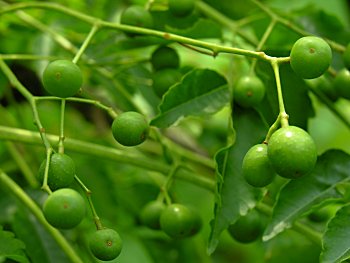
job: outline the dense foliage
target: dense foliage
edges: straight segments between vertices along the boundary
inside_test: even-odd
[[[350,260],[350,143],[349,139],[350,121],[350,8],[346,0],[301,0],[295,1],[273,0],[257,1],[194,0],[70,1],[0,1],[0,209],[0,262],[42,263],[82,262],[86,263],[99,261],[156,263],[199,262],[205,263],[314,262],[330,263]]]

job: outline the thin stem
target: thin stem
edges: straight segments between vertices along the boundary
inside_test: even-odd
[[[272,18],[262,37],[259,43],[256,48],[257,51],[263,50],[262,49],[268,38],[271,34],[276,24],[276,19]],[[253,59],[253,61],[251,67],[251,73],[254,72],[255,67],[257,62],[257,59]]]
[[[81,180],[76,174],[74,177],[77,182],[86,194],[89,205],[92,213],[94,222],[96,226],[97,230],[99,230],[103,229],[103,227],[100,219],[97,213],[93,204],[91,196],[92,192],[91,191]]]
[[[48,185],[48,176],[50,164],[52,151],[52,148],[48,148],[46,154],[46,163],[45,167],[43,183],[41,187],[41,189],[45,191],[49,194],[53,193]]]
[[[97,20],[93,25],[93,26],[90,31],[88,35],[84,41],[82,45],[76,54],[72,61],[72,62],[76,64],[79,60],[87,48],[91,41],[93,37],[97,32],[99,28],[99,23]]]
[[[76,253],[72,248],[72,247],[58,230],[52,227],[46,220],[41,210],[33,200],[23,191],[21,187],[16,184],[8,175],[0,171],[0,186],[5,187],[10,190],[12,194],[22,202],[30,211],[36,218],[40,223],[48,232],[62,249],[68,257],[72,263],[83,263],[82,261]]]
[[[66,138],[65,143],[65,149],[89,155],[111,160],[115,162],[120,162],[153,171],[159,172],[163,174],[168,174],[171,168],[171,167],[158,161],[157,159],[144,157],[137,154],[119,150],[114,148],[74,139],[70,138]],[[0,139],[9,140],[30,144],[38,145],[42,145],[39,133],[22,129],[3,126],[0,125]],[[213,179],[199,175],[196,173],[191,172],[183,168],[179,168],[179,170],[176,174],[176,178],[192,183],[200,187],[214,192],[215,186]],[[51,142],[58,142],[58,136],[52,135],[47,135],[48,140]],[[209,170],[202,172],[211,173],[213,172]]]
[[[65,114],[65,111],[66,99],[62,98],[61,100],[61,104],[60,121],[60,131],[58,147],[58,151],[60,154],[64,154],[64,141],[65,137],[64,132]]]
[[[13,86],[24,96],[31,106],[34,117],[35,124],[36,124],[40,133],[40,135],[44,144],[47,150],[48,149],[52,147],[46,137],[45,130],[41,123],[38,112],[34,97],[21,83],[14,74],[5,62],[1,59],[0,60],[0,68]]]
[[[174,176],[176,173],[179,167],[180,166],[176,163],[174,163],[174,164],[170,170],[166,180],[161,188],[161,192],[163,193],[165,200],[168,206],[169,205],[171,204],[171,199],[169,195],[169,190],[171,185],[173,181]]]
[[[289,125],[288,122],[288,116],[285,110],[281,85],[279,70],[279,65],[277,60],[272,60],[271,63],[274,73],[276,82],[278,99],[279,109],[279,116],[281,124],[282,127],[286,127]]]
[[[263,143],[266,144],[268,144],[270,138],[275,131],[280,127],[281,121],[280,115],[279,114],[276,120],[270,127],[265,139]]]
[[[0,54],[0,59],[5,60],[53,60],[57,58],[58,57],[52,56],[35,55],[29,54]]]

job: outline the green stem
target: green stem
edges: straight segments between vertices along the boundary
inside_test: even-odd
[[[24,159],[20,152],[12,142],[6,142],[6,146],[10,154],[20,169],[24,177],[30,186],[30,187],[35,188],[37,188],[39,186],[38,182],[35,177],[31,169]]]
[[[66,99],[62,98],[61,100],[61,104],[60,121],[60,132],[58,146],[58,151],[60,154],[64,154],[64,141],[65,137],[64,132],[65,114],[65,111]]]
[[[110,147],[95,144],[70,138],[66,138],[65,143],[65,149],[110,160],[127,164],[153,171],[159,172],[163,174],[168,174],[171,168],[171,167],[158,161],[157,159],[149,158],[125,151],[123,151]],[[37,132],[21,129],[8,127],[0,125],[0,139],[8,140],[30,144],[38,145],[42,145],[40,136]],[[214,180],[191,172],[181,167],[176,174],[176,178],[192,183],[210,191],[214,191],[215,185]],[[58,136],[48,134],[47,137],[50,142],[54,143],[58,141]],[[205,171],[211,173],[213,171]]]
[[[45,130],[42,125],[39,116],[36,104],[34,97],[20,82],[5,62],[1,59],[0,60],[0,68],[13,86],[24,96],[31,106],[34,117],[35,124],[36,124],[40,133],[41,138],[47,150],[48,149],[52,147],[46,137]]]
[[[41,189],[45,191],[49,194],[52,194],[52,192],[49,186],[48,185],[48,176],[50,164],[52,152],[52,148],[48,148],[46,154],[46,163],[45,167],[43,183],[42,184]]]
[[[92,192],[91,191],[81,180],[76,174],[74,178],[86,194],[89,205],[92,213],[94,222],[96,226],[97,230],[99,230],[103,229],[103,227],[100,219],[93,204],[91,196]]]
[[[0,59],[5,60],[53,60],[57,58],[58,57],[52,56],[35,55],[27,54],[1,54],[0,57]]]
[[[31,198],[23,191],[21,187],[16,184],[8,175],[3,172],[0,172],[0,176],[1,186],[9,189],[13,195],[17,197],[31,212],[48,232],[62,249],[68,257],[72,263],[83,263],[82,261],[72,248],[72,247],[58,230],[52,227],[46,220],[41,210]]]
[[[88,35],[84,41],[82,45],[76,54],[72,61],[72,62],[76,64],[79,60],[87,48],[91,41],[93,37],[97,32],[99,28],[99,23],[97,20],[93,25]]]
[[[270,127],[265,139],[263,143],[268,144],[270,138],[275,131],[280,127],[281,121],[280,115],[279,114],[276,120]]]
[[[279,70],[279,65],[277,60],[272,60],[271,63],[274,73],[276,82],[278,99],[279,109],[279,114],[278,118],[280,118],[280,122],[282,127],[286,127],[289,125],[288,122],[288,116],[285,110],[281,85]]]

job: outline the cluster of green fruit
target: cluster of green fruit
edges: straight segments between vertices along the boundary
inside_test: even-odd
[[[157,201],[152,201],[146,204],[141,211],[140,215],[140,219],[143,225],[155,230],[161,230],[165,233],[172,238],[183,238],[192,236],[198,233],[201,229],[202,223],[200,216],[192,209],[184,205],[174,203],[169,205],[165,205],[162,201],[155,200]]]
[[[43,214],[49,224],[58,229],[70,229],[75,227],[85,218],[86,208],[85,201],[79,193],[73,189],[69,188],[73,182],[76,174],[75,163],[68,155],[59,153],[53,153],[50,157],[47,174],[47,184],[52,192],[46,200],[43,206]],[[43,74],[43,83],[44,87],[51,95],[63,98],[70,97],[77,93],[82,84],[82,73],[79,67],[69,60],[57,60],[49,63]],[[111,260],[117,257],[121,253],[122,241],[119,235],[115,230],[107,228],[101,228],[94,232],[89,238],[89,246],[92,253],[95,257],[101,260]],[[39,168],[38,177],[39,181],[43,184],[45,172],[47,165],[47,160],[44,160]]]

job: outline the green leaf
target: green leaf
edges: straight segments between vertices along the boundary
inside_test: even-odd
[[[5,258],[10,259],[16,260],[16,262],[25,263],[29,262],[29,261],[25,255],[24,251],[25,247],[24,243],[20,240],[14,237],[16,236],[11,232],[0,229],[0,255]],[[0,228],[2,228],[1,225]]]
[[[234,113],[233,120],[233,125],[236,132],[236,137],[235,144],[219,151],[215,158],[217,165],[217,186],[216,201],[214,209],[214,218],[211,223],[211,235],[210,233],[208,252],[212,253],[218,244],[221,233],[241,215],[245,214],[255,206],[261,195],[261,190],[254,188],[247,184],[241,174],[241,167],[244,156],[250,147],[258,143],[262,142],[267,131],[267,129],[256,112],[252,110],[244,110],[237,108]]]
[[[264,233],[263,240],[269,240],[287,228],[291,227],[292,223],[300,216],[314,206],[327,199],[340,198],[341,196],[335,189],[338,183],[349,180],[350,156],[343,152],[338,150],[329,150],[319,157],[314,171],[310,174],[295,180],[291,180],[282,188],[275,204],[271,221]]]
[[[151,124],[160,128],[168,127],[182,117],[192,115],[196,116],[215,113],[229,102],[230,96],[226,79],[215,71],[207,69],[197,69],[187,73],[181,82],[172,86],[164,96],[162,102],[159,107],[160,114],[152,120]]]
[[[350,241],[349,237],[350,233],[350,205],[347,205],[338,210],[334,218],[328,223],[327,228],[324,234],[323,241],[323,250],[321,254],[321,263],[331,263],[340,262],[350,256]]]

